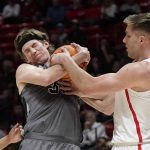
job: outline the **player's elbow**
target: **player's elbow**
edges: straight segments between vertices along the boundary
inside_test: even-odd
[[[47,86],[51,85],[50,84],[54,83],[54,81],[52,77],[47,76],[43,76],[41,80],[42,81],[41,85],[46,87]]]
[[[47,79],[43,79],[41,85],[42,86],[46,87],[47,86],[49,85],[49,80]]]
[[[101,112],[108,116],[111,116],[113,113],[113,111],[108,110],[104,110]]]
[[[103,107],[101,107],[102,111],[101,112],[108,116],[112,115],[114,111],[114,107],[111,105],[103,105]]]
[[[56,81],[52,78],[46,78],[48,79],[44,79],[43,86],[45,86],[45,87],[50,85],[51,84],[52,84]]]

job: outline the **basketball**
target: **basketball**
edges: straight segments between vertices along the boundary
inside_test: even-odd
[[[77,51],[73,46],[69,45],[64,45],[58,48],[54,51],[54,54],[61,53],[63,52],[62,48],[66,48],[68,51],[70,55],[70,56],[74,56],[77,52]]]
[[[62,53],[63,52],[62,48],[66,48],[70,55],[70,56],[74,56],[77,52],[76,48],[70,45],[64,45],[60,47],[59,47],[55,50],[53,54]],[[86,70],[87,66],[87,64],[88,63],[84,62],[79,65],[82,69]],[[66,75],[61,79],[64,81],[71,81],[70,77],[68,76],[70,75]]]

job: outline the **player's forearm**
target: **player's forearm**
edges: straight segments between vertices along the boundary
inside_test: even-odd
[[[74,83],[74,84],[82,93],[86,92],[86,88],[87,90],[90,86],[92,78],[92,76],[88,74],[83,70],[75,63],[71,57],[63,57],[61,61],[61,62],[63,65],[65,69],[71,78],[73,83]]]
[[[101,112],[103,112],[102,109],[101,110],[97,104],[96,105],[96,100],[93,99],[93,100],[90,98],[81,97],[82,100],[87,104],[92,107]],[[100,99],[100,101],[101,101],[101,100]]]
[[[106,96],[100,99],[96,99],[81,97],[82,100],[89,105],[94,108],[98,111],[103,113],[107,115],[111,115],[113,113],[114,105],[114,97],[113,97],[109,95],[107,96]]]
[[[55,65],[49,68],[44,70],[45,72],[43,74],[43,78],[45,82],[46,86],[47,85],[54,83],[56,81],[57,81],[67,74],[63,67],[60,65]]]
[[[0,139],[0,150],[4,149],[6,147],[10,144],[11,144],[9,140],[8,136],[6,136]]]

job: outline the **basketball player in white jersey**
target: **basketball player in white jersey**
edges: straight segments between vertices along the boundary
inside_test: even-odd
[[[109,115],[113,113],[114,117],[114,129],[112,142],[113,144],[112,150],[150,150],[150,13],[142,13],[135,15],[131,15],[125,18],[124,22],[127,26],[126,27],[126,34],[123,40],[127,50],[129,57],[135,60],[133,63],[130,63],[121,68],[117,73],[110,73],[95,77],[92,76],[78,67],[74,62],[65,49],[64,48],[64,53],[54,55],[52,60],[56,63],[62,64],[69,74],[76,88],[76,91],[69,91],[65,94],[71,94],[73,93],[85,97],[84,101],[99,111]],[[70,90],[69,87],[63,90]]]

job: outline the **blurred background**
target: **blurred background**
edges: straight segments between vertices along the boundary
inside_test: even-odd
[[[25,121],[24,111],[17,91],[15,80],[15,71],[17,67],[21,62],[16,53],[15,52],[13,41],[18,32],[25,28],[34,28],[45,32],[49,35],[50,41],[56,48],[60,46],[71,42],[75,42],[88,48],[91,54],[91,60],[86,71],[95,76],[111,72],[117,72],[123,65],[132,61],[127,56],[122,40],[125,34],[124,29],[123,19],[130,14],[150,11],[150,0],[0,0],[0,85],[0,138],[7,134],[12,126],[18,122],[24,125]],[[111,146],[110,142],[113,132],[113,120],[112,116],[107,116],[99,112],[82,102],[81,103],[80,115],[83,132],[83,141],[81,144],[81,150],[110,150]],[[5,150],[17,150],[19,143],[8,146]]]

